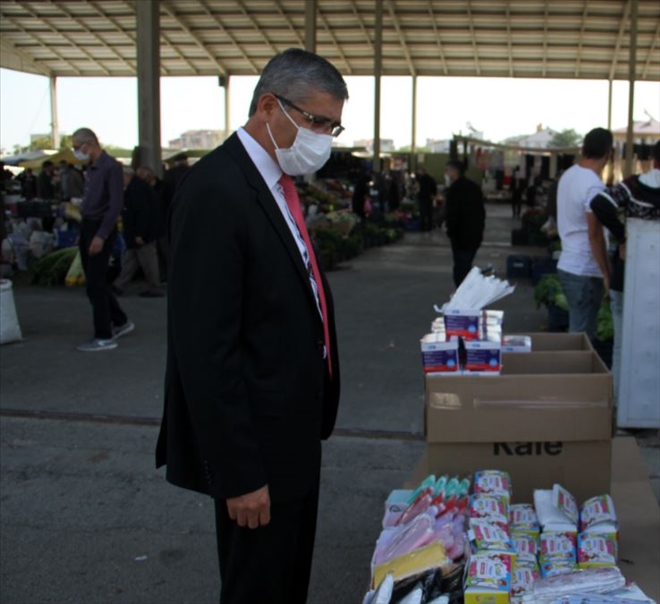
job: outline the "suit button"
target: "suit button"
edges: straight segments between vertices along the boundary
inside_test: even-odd
[[[316,344],[317,348],[320,350],[322,350],[324,346],[324,341],[322,340],[318,340]]]

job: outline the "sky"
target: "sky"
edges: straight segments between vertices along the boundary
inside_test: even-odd
[[[469,134],[468,123],[483,133],[486,140],[497,142],[511,136],[535,133],[538,123],[559,131],[572,128],[582,135],[596,126],[607,127],[608,83],[600,80],[548,80],[497,78],[441,78],[419,77],[417,87],[417,146],[424,145],[427,139],[448,139],[454,134]],[[59,124],[61,134],[71,133],[81,125],[94,129],[103,144],[132,148],[138,141],[137,83],[135,78],[57,78]],[[186,130],[203,129],[224,129],[224,90],[219,87],[215,77],[162,77],[161,82],[161,133],[163,146]],[[50,99],[48,78],[0,68],[0,147],[9,155],[16,144],[28,146],[31,133],[50,133]],[[393,139],[397,148],[411,143],[412,107],[412,79],[408,77],[384,77],[381,81],[381,139]],[[374,80],[370,77],[346,77],[350,98],[344,108],[342,122],[346,129],[339,141],[349,147],[356,140],[373,138],[374,116]],[[235,77],[230,80],[230,129],[234,130],[245,123],[252,92],[257,80],[255,76]],[[636,82],[635,87],[634,119],[646,119],[645,110],[660,120],[660,82]],[[628,114],[628,83],[614,81],[612,128],[626,127]]]

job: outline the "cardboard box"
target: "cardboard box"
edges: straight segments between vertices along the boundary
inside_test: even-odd
[[[627,580],[636,582],[648,597],[660,603],[660,541],[657,537],[660,533],[660,508],[649,483],[649,472],[645,466],[638,446],[634,438],[618,436],[611,441],[611,459],[600,458],[600,462],[611,463],[612,470],[610,488],[604,492],[609,492],[613,498],[619,525],[619,567]],[[430,467],[427,450],[425,450],[410,478],[404,487],[415,488],[426,476]],[[516,475],[514,472],[512,479],[515,497],[516,489]],[[587,479],[589,470],[585,469],[582,477]],[[453,473],[463,473],[458,469],[451,469]],[[453,459],[460,461],[459,455],[454,455]],[[578,498],[578,503],[583,503],[584,499]],[[469,472],[475,472],[474,467]],[[590,496],[604,493],[594,493]]]
[[[560,354],[556,352],[503,353],[502,374],[493,376],[425,376],[425,434],[427,442],[428,473],[471,474],[476,470],[495,469],[509,472],[512,479],[514,502],[531,502],[534,488],[552,488],[553,483],[559,483],[573,493],[579,501],[609,491],[611,463],[612,395],[611,375],[596,353],[588,351],[567,351]]]
[[[531,337],[531,352],[582,351],[592,351],[594,350],[589,339],[585,333],[530,333],[528,334],[511,334],[514,335],[526,335]]]

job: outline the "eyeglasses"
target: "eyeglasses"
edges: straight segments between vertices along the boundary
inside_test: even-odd
[[[321,130],[328,133],[334,137],[338,137],[345,129],[339,122],[335,122],[330,118],[322,116],[315,116],[302,109],[289,100],[276,94],[273,95],[281,102],[300,113],[304,118],[310,122],[312,128]]]

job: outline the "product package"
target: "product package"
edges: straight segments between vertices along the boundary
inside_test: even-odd
[[[510,598],[512,570],[512,558],[509,554],[492,552],[480,552],[472,555],[466,567],[464,597],[465,604],[476,604],[486,602],[493,604],[509,604]]]
[[[506,472],[495,470],[484,470],[475,472],[474,479],[474,494],[485,494],[494,496],[505,499],[508,503],[511,501],[512,492],[510,475]]]

